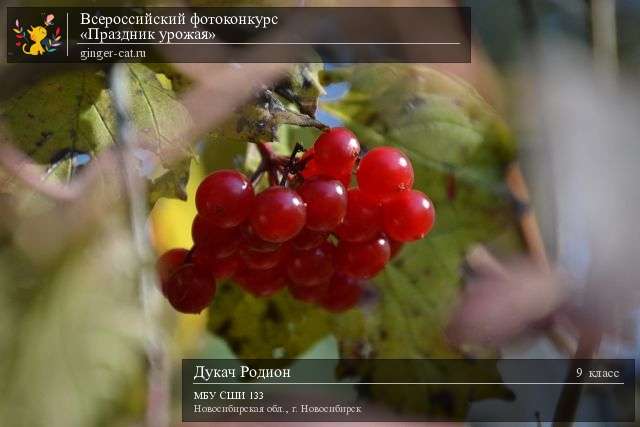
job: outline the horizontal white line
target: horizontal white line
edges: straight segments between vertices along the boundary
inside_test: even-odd
[[[610,382],[606,383],[602,382],[531,382],[477,382],[473,383],[449,382],[387,382],[383,383],[377,382],[344,382],[334,383],[326,382],[282,383],[241,383],[235,382],[215,383],[200,382],[191,384],[196,385],[624,385],[624,382]]]
[[[167,44],[182,45],[461,45],[461,42],[371,42],[339,42],[323,43],[301,42],[202,42],[168,43],[146,42],[125,43],[115,42],[78,42],[77,45],[163,45]]]

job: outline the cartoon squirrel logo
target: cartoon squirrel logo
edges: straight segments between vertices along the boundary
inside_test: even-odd
[[[22,49],[25,54],[32,55],[41,55],[45,53],[45,49],[43,47],[41,43],[47,36],[47,31],[44,27],[40,26],[35,27],[31,26],[31,30],[27,30],[30,39],[34,42],[27,51],[27,43],[22,45]]]
[[[21,47],[24,54],[34,56],[43,55],[56,51],[58,47],[62,45],[61,38],[61,29],[58,25],[54,31],[54,14],[48,14],[44,21],[44,25],[32,26],[28,30],[24,30],[17,18],[13,30],[16,34],[16,46]],[[53,29],[49,32],[48,27]]]

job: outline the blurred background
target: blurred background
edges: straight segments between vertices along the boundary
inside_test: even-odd
[[[131,66],[120,76],[116,67],[1,65],[0,112],[0,359],[0,424],[11,426],[90,426],[179,425],[179,367],[181,358],[317,358],[372,357],[633,358],[640,369],[639,251],[640,232],[635,220],[640,206],[639,171],[640,2],[632,0],[481,0],[471,1],[366,2],[371,6],[471,6],[473,50],[471,64],[417,64],[418,72],[381,67],[341,74],[349,67],[327,64],[313,78],[322,88],[316,118],[329,126],[346,125],[369,147],[382,142],[404,148],[417,166],[417,180],[435,200],[440,221],[428,243],[406,248],[355,311],[330,318],[282,294],[270,302],[239,294],[229,283],[210,309],[199,315],[180,315],[171,310],[156,289],[153,262],[166,249],[191,246],[190,225],[196,213],[193,197],[198,184],[210,171],[224,167],[252,169],[256,163],[246,143],[220,143],[237,138],[223,125],[251,100],[252,88],[273,85],[296,71],[281,65],[186,64]],[[564,409],[575,414],[607,414],[615,404],[615,396],[585,394],[577,401],[568,395]],[[278,123],[277,137],[283,154],[298,141],[308,146],[318,132]],[[520,402],[499,400],[491,398],[463,409],[474,426],[486,414]],[[129,87],[154,96],[130,98],[131,123],[117,121],[118,103],[127,97],[117,85],[134,75]],[[413,95],[427,99],[425,110],[407,113],[393,107]],[[343,2],[269,1],[260,4],[289,6],[347,5]],[[417,308],[419,313],[411,335],[397,312]],[[148,142],[121,130],[129,123],[136,129],[152,129]],[[230,3],[210,1],[186,3],[202,7]],[[511,376],[497,365],[497,373],[504,382]],[[391,325],[388,338],[380,338],[382,326]],[[424,85],[410,77],[417,74],[433,84]],[[365,100],[352,109],[353,99]]]

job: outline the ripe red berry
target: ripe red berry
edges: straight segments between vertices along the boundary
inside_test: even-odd
[[[215,278],[219,280],[226,279],[232,277],[233,275],[241,265],[240,258],[236,255],[232,255],[224,258],[219,258],[214,262],[212,272]]]
[[[191,260],[200,270],[206,274],[210,274],[217,279],[222,279],[229,278],[237,269],[240,263],[240,259],[236,254],[221,258],[216,256],[215,250],[211,251],[209,247],[205,246],[197,246],[192,249]]]
[[[170,278],[182,265],[189,252],[187,249],[181,248],[173,248],[163,253],[158,259],[156,263],[156,268],[161,284],[166,283]]]
[[[380,200],[385,200],[403,191],[410,189],[413,185],[414,175],[413,169],[410,160],[400,150],[390,147],[377,147],[370,151],[362,158],[357,171],[357,179],[359,187],[365,192]]]
[[[248,179],[241,173],[231,170],[219,170],[206,177],[198,187],[195,200],[198,213],[206,217],[217,226],[225,228],[237,226],[249,216],[254,198],[254,191]]]
[[[336,179],[342,183],[345,188],[349,188],[351,181],[352,174],[352,170],[350,170],[346,172],[335,178]]]
[[[341,177],[345,171],[350,171],[353,167],[360,151],[360,145],[355,135],[347,129],[343,128],[332,128],[322,133],[315,142],[313,147],[314,151],[314,160],[318,168],[322,174],[330,177],[337,178]]]
[[[392,239],[401,242],[415,241],[425,236],[431,229],[435,220],[435,210],[430,200],[421,191],[411,190],[400,194],[386,201],[383,206],[384,232]]]
[[[256,196],[253,211],[250,218],[252,227],[256,234],[262,239],[270,242],[281,243],[291,239],[303,229],[306,219],[306,211],[304,203],[298,194],[292,190],[281,187],[270,187],[265,190]]]
[[[390,259],[394,259],[399,253],[403,247],[405,243],[394,240],[389,239],[390,251]]]
[[[371,240],[379,234],[382,228],[382,215],[381,208],[378,202],[358,188],[352,188],[348,190],[347,200],[347,211],[344,220],[335,230],[337,235],[341,240],[353,242],[359,242]]]
[[[308,179],[319,175],[320,173],[316,162],[314,158],[315,154],[312,146],[311,148],[307,149],[303,155],[300,161],[304,163],[304,167],[301,172],[301,175],[306,179]]]
[[[323,297],[327,291],[330,282],[326,282],[315,286],[301,286],[293,284],[289,284],[288,289],[290,294],[297,300],[309,303],[316,303],[320,301]]]
[[[338,244],[335,256],[336,268],[338,271],[355,278],[364,279],[371,278],[381,271],[390,258],[390,246],[387,238],[381,236],[371,241],[358,243],[344,242],[342,241]]]
[[[240,270],[234,275],[234,279],[238,285],[246,291],[257,297],[266,297],[274,294],[286,286],[284,270],[279,266],[274,268],[265,270],[256,270],[245,268]]]
[[[298,194],[306,204],[306,227],[311,230],[320,231],[331,231],[343,221],[347,208],[347,196],[345,188],[339,181],[335,180],[320,178],[313,178],[304,182],[297,190]]]
[[[206,247],[209,252],[213,253],[218,257],[227,257],[234,253],[238,248],[241,236],[239,228],[222,228],[218,227],[207,217],[198,214],[194,219],[192,226],[192,239],[195,246],[202,247]]]
[[[293,248],[300,250],[307,250],[315,248],[319,246],[324,242],[325,242],[329,234],[325,232],[314,231],[307,228],[304,228],[299,234],[294,237],[291,241]]]
[[[250,225],[247,225],[241,229],[242,239],[242,245],[244,248],[259,252],[272,252],[278,249],[282,245],[279,243],[275,243],[266,241],[257,236]]]
[[[195,265],[202,271],[212,274],[213,265],[217,258],[215,250],[210,247],[203,245],[198,246],[194,246],[191,251],[190,259],[190,263]]]
[[[343,312],[355,306],[358,302],[364,290],[363,284],[360,280],[341,274],[335,274],[332,278],[330,283],[324,294],[319,301],[322,307],[332,312]]]
[[[241,258],[247,268],[258,270],[264,270],[273,268],[285,257],[287,246],[282,245],[274,251],[268,252],[261,252],[248,249],[241,250]]]
[[[177,270],[171,277],[164,287],[164,292],[171,305],[178,311],[185,313],[199,313],[210,304],[214,296],[216,289],[216,284],[212,275],[206,273],[194,264],[186,264]]]
[[[334,271],[334,266],[333,255],[335,248],[327,242],[316,248],[305,251],[294,251],[287,265],[287,273],[289,278],[295,285],[304,286],[311,286],[318,285],[329,280]]]

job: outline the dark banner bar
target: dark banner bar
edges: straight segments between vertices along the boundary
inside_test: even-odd
[[[321,60],[338,63],[375,62],[454,63],[470,62],[470,9],[463,7],[360,8],[346,7],[257,8],[235,7],[182,8],[46,7],[7,7],[7,62],[181,62],[185,63],[216,62],[309,62]]]
[[[560,395],[568,389],[588,400],[589,393],[607,397],[604,412],[579,411],[574,419],[555,421],[630,422],[635,421],[635,360],[585,360],[575,361],[559,359],[451,360],[436,359],[384,360],[252,360],[248,361],[201,359],[185,359],[182,365],[182,421],[463,421],[467,420],[500,422],[552,421]],[[471,402],[478,405],[469,412]]]

